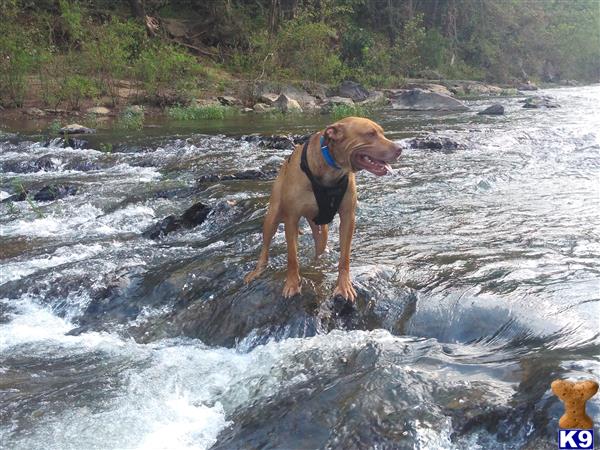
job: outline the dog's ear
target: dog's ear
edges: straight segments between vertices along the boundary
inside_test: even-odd
[[[342,139],[344,134],[343,126],[344,125],[338,122],[328,126],[325,130],[324,134],[327,139],[333,141],[338,141]]]

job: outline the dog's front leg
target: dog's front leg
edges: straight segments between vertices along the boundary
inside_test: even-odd
[[[298,228],[299,217],[287,217],[285,220],[285,234],[287,245],[288,263],[286,279],[283,291],[283,296],[287,299],[301,292],[300,281],[299,266],[297,256],[297,245],[299,226]]]
[[[338,276],[337,285],[334,292],[334,296],[339,295],[351,302],[355,302],[356,292],[352,285],[350,274],[350,256],[351,244],[355,223],[355,214],[354,201],[347,208],[340,208],[340,257],[338,267]]]

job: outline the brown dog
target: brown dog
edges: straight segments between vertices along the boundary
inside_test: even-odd
[[[337,284],[334,295],[340,295],[353,302],[357,294],[351,283],[349,267],[351,242],[354,229],[357,198],[354,172],[364,169],[378,176],[387,174],[391,170],[388,163],[397,159],[402,151],[400,146],[385,138],[382,127],[369,119],[350,117],[339,121],[312,136],[304,147],[297,146],[290,157],[283,164],[273,186],[268,210],[263,227],[263,244],[256,268],[245,277],[246,284],[258,277],[266,267],[270,243],[279,223],[284,222],[288,256],[288,264],[283,296],[288,298],[300,292],[300,278],[297,254],[298,223],[301,217],[306,217],[310,225],[315,243],[315,258],[326,250],[329,223],[337,210],[340,216],[340,255]]]

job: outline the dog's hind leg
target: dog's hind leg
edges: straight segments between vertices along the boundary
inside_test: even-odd
[[[312,231],[312,233],[315,245],[315,258],[317,258],[326,250],[328,237],[328,225],[316,225],[313,220],[307,219]]]

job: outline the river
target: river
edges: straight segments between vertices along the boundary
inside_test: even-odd
[[[524,109],[519,97],[499,99],[507,113],[501,117],[476,116],[491,100],[469,100],[470,112],[441,115],[384,110],[375,116],[390,138],[406,143],[410,137],[433,133],[461,143],[459,148],[446,152],[407,148],[389,176],[358,175],[359,204],[352,253],[352,272],[359,296],[355,308],[330,299],[336,280],[338,218],[331,228],[329,253],[315,263],[308,224],[303,223],[300,247],[303,295],[286,301],[280,297],[285,267],[285,242],[281,228],[274,240],[270,265],[264,276],[247,287],[241,281],[257,260],[270,180],[234,180],[196,184],[199,177],[248,169],[275,170],[291,150],[271,148],[239,136],[251,133],[309,133],[327,124],[327,116],[274,119],[249,116],[201,124],[167,122],[139,132],[100,130],[82,150],[37,135],[28,123],[0,123],[0,199],[10,196],[19,185],[33,191],[52,182],[77,186],[77,194],[49,202],[0,203],[0,447],[7,449],[318,449],[531,449],[556,448],[556,429],[564,407],[549,389],[555,378],[600,378],[600,86],[542,90],[562,106],[555,109]],[[153,241],[140,234],[165,215],[180,214],[198,200],[215,208],[204,224]],[[600,421],[599,394],[587,404],[590,415]],[[41,171],[34,163],[47,154],[51,162]]]

